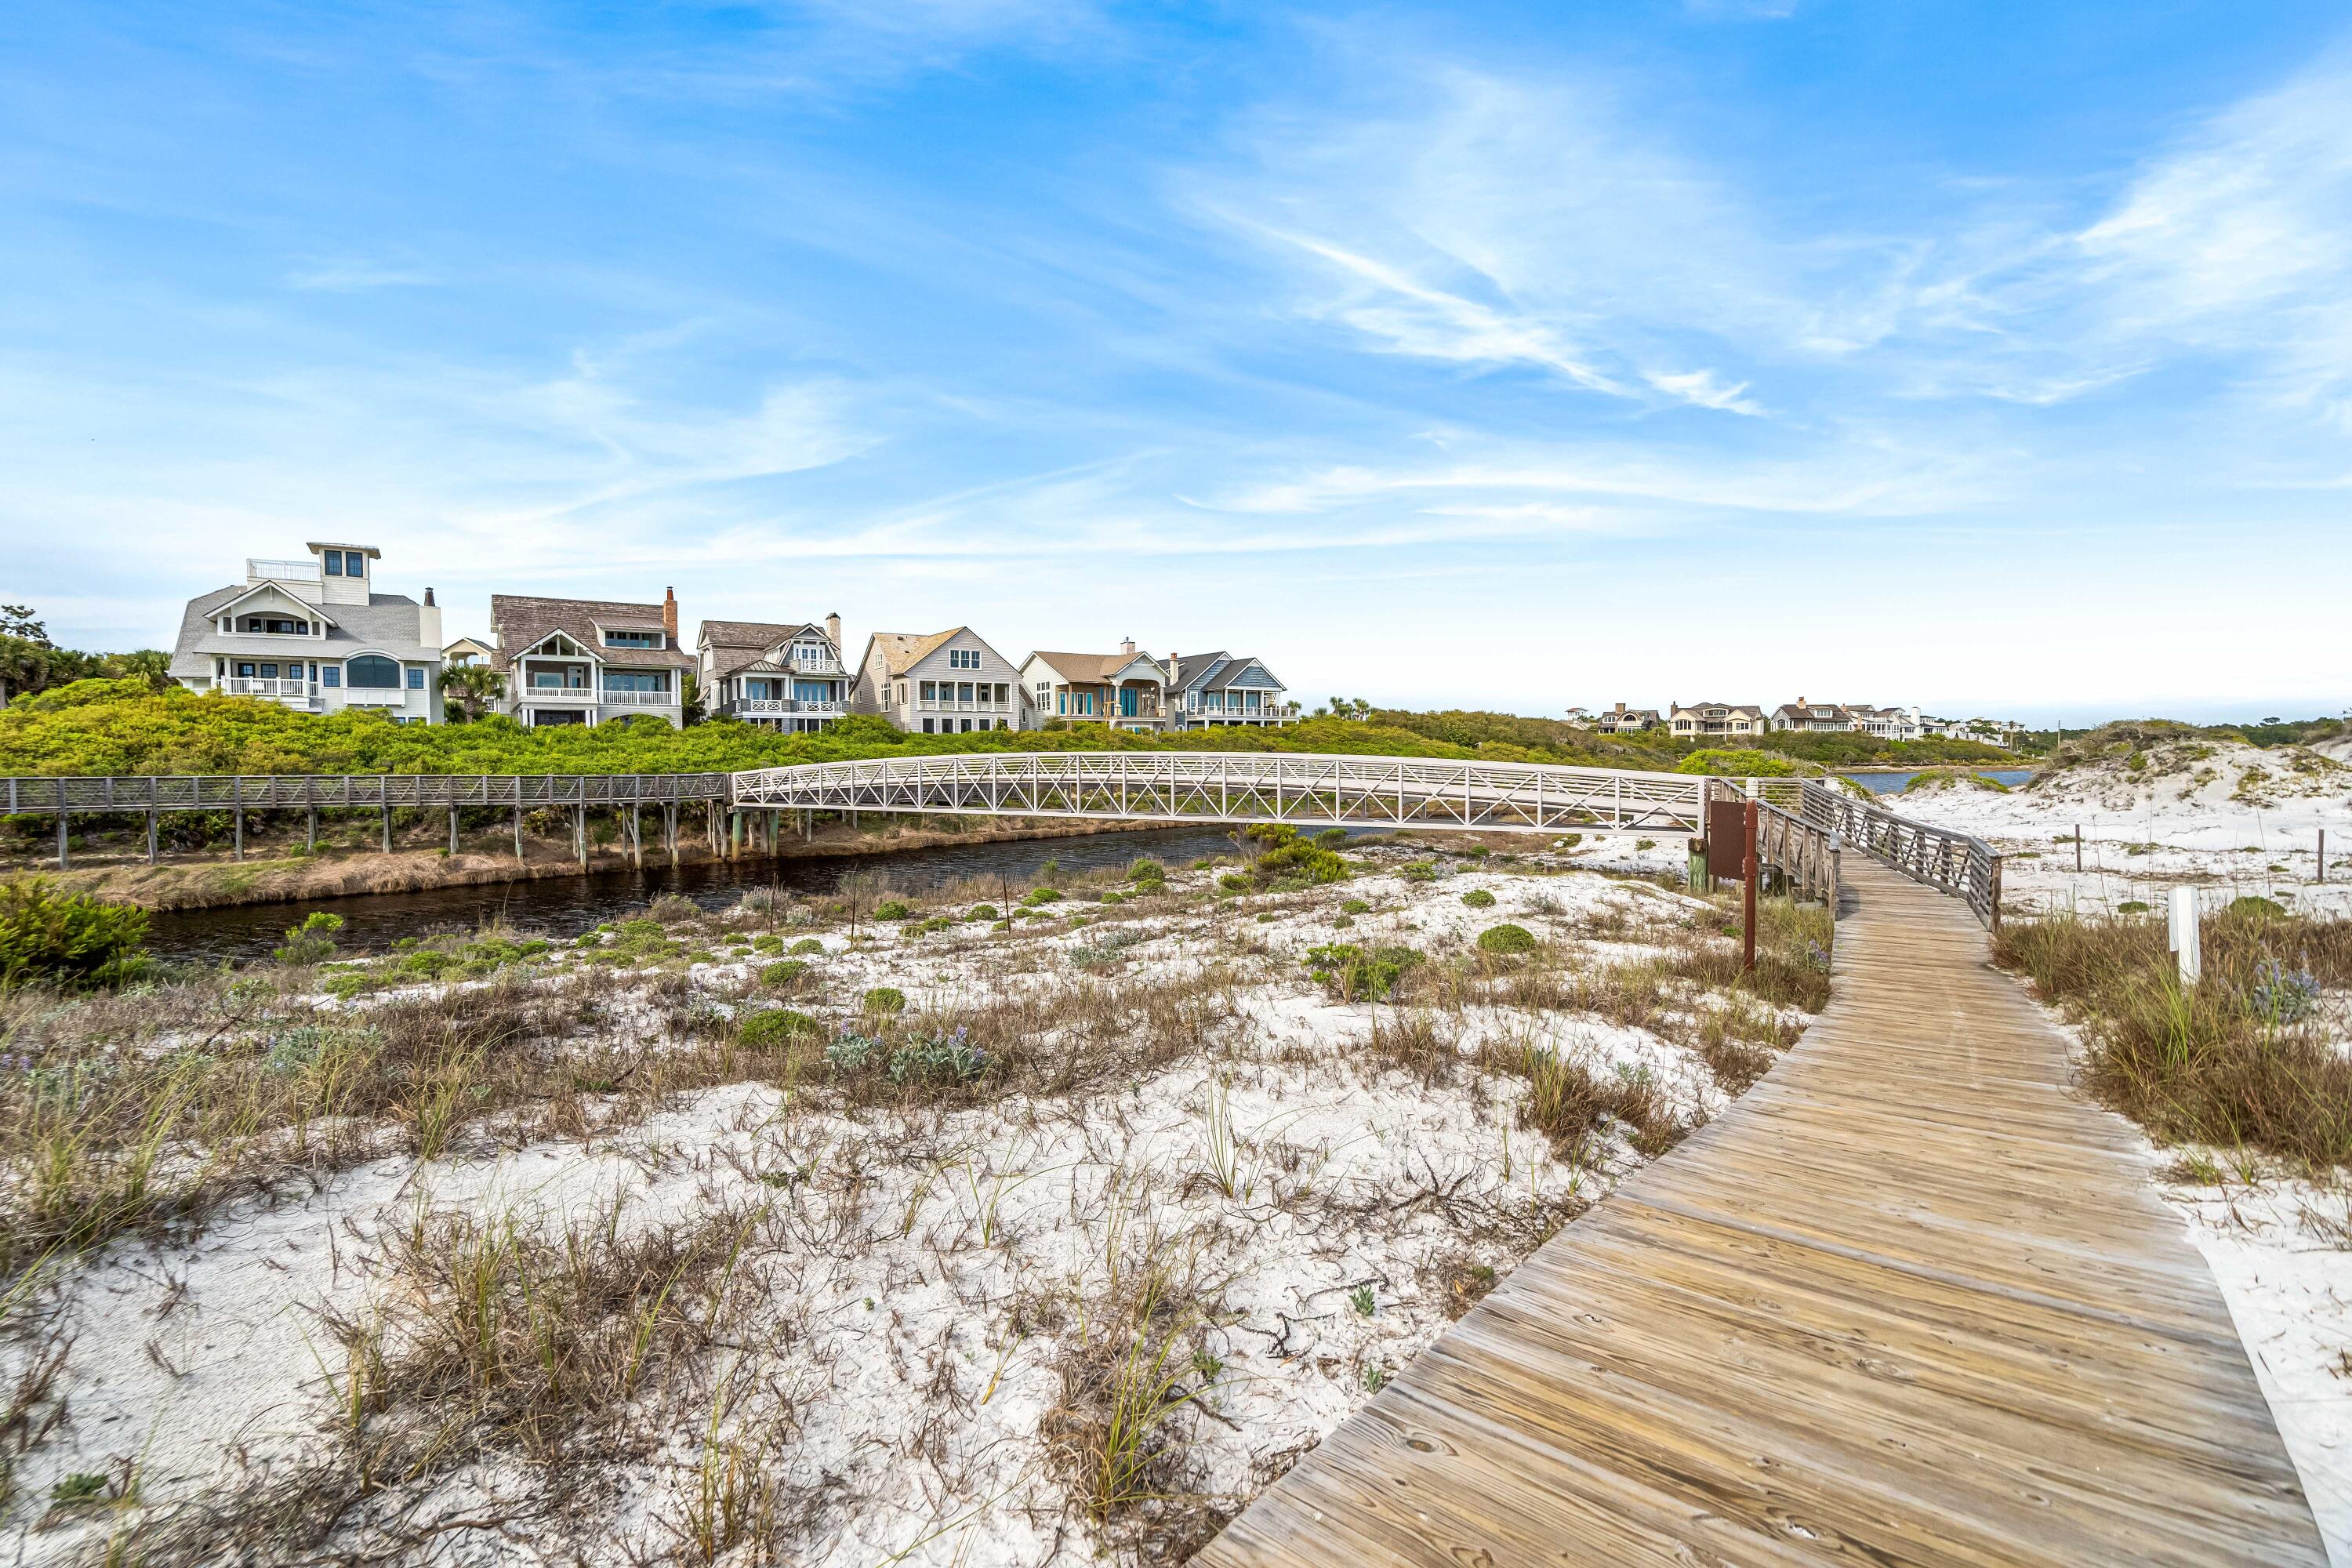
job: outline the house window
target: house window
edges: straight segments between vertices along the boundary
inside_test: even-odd
[[[976,670],[982,668],[982,660],[980,649],[951,649],[950,651],[950,668]]]
[[[961,721],[961,732],[969,733],[972,731],[973,722],[971,719],[967,718]]]
[[[347,660],[345,665],[351,688],[373,689],[397,689],[400,684],[401,675],[400,667],[395,661],[381,656],[366,655]]]
[[[260,676],[264,679],[277,679],[278,674],[278,666],[275,663],[262,663],[259,668]]]
[[[333,550],[323,552],[324,573],[328,575],[342,575],[341,552]]]
[[[252,679],[256,673],[256,666],[249,662],[241,662],[236,663],[236,676],[241,679]]]
[[[662,672],[642,671],[606,671],[604,677],[604,689],[660,692],[667,690],[667,677]]]
[[[341,668],[329,664],[320,670],[320,679],[325,688],[340,688],[341,681]]]
[[[936,683],[926,680],[919,683],[919,700],[927,704],[935,700]]]
[[[655,648],[662,646],[662,634],[649,631],[606,631],[604,635],[604,646],[615,647],[644,648]]]
[[[934,720],[927,718],[922,721],[922,733],[929,734],[934,732]]]
[[[425,669],[421,667],[407,667],[405,673],[407,689],[414,690],[422,690],[425,687]]]

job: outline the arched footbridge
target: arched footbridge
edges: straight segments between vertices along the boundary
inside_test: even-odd
[[[1516,1568],[1524,1564],[2324,1564],[2326,1552],[2231,1318],[2204,1263],[2150,1188],[2139,1134],[2071,1089],[2066,1040],[1988,957],[1981,925],[1999,923],[2000,861],[1990,847],[1805,781],[1755,785],[1760,859],[1833,899],[1840,915],[1829,1007],[1758,1086],[1552,1239],[1231,1522],[1194,1561],[1207,1568]],[[702,807],[714,849],[737,848],[747,817],[771,837],[791,814],[883,812],[1559,833],[1695,834],[1746,783],[1538,765],[1266,753],[1052,752],[887,759],[728,774],[555,778],[6,780],[8,810],[58,813],[92,812],[421,807],[616,809],[640,847],[639,815],[659,810],[674,853],[680,810]]]

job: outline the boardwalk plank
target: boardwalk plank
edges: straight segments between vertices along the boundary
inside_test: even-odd
[[[1852,914],[1839,928],[1833,1003],[1769,1076],[1720,1118],[1559,1236],[1226,1529],[1198,1560],[1208,1568],[1504,1568],[1514,1563],[2324,1563],[2317,1531],[2226,1310],[2202,1262],[2146,1184],[2146,1155],[2132,1128],[2069,1090],[2064,1040],[1985,958],[1982,935],[1960,906],[1885,868],[1848,858]]]

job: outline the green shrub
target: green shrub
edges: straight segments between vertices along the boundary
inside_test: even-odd
[[[1485,952],[1496,954],[1520,954],[1535,951],[1538,945],[1536,938],[1523,927],[1515,924],[1506,923],[1485,930],[1476,940],[1477,948]]]
[[[1344,901],[1341,906],[1342,914],[1352,916],[1370,912],[1371,907],[1366,900],[1352,898]]]
[[[787,959],[768,965],[761,971],[760,982],[768,987],[779,988],[793,985],[810,972],[811,966],[803,960]]]
[[[1166,875],[1165,866],[1160,859],[1150,857],[1139,857],[1132,861],[1126,874],[1126,880],[1138,884],[1164,882]]]
[[[1218,887],[1223,890],[1232,893],[1244,893],[1255,890],[1255,885],[1250,878],[1239,873],[1225,873],[1218,879]]]
[[[795,1040],[814,1037],[822,1034],[822,1026],[807,1014],[789,1009],[778,1009],[753,1014],[742,1021],[738,1029],[738,1042],[746,1048],[769,1049],[785,1046]]]
[[[906,998],[901,991],[891,987],[876,987],[865,992],[862,1000],[863,1011],[872,1015],[893,1015],[905,1011]]]
[[[1034,907],[1060,900],[1066,896],[1059,889],[1045,886],[1039,886],[1032,889],[1024,900],[1024,905]]]
[[[910,917],[912,910],[904,900],[889,900],[879,904],[874,911],[874,917],[877,921],[905,921]]]
[[[1344,828],[1334,826],[1324,829],[1314,836],[1312,841],[1317,847],[1336,850],[1346,843],[1348,835]]]
[[[2151,907],[2143,900],[2125,900],[2116,905],[2116,913],[2122,915],[2142,914],[2149,912]]]
[[[0,883],[0,992],[41,980],[67,986],[106,985],[130,978],[140,967],[149,916],[135,906],[110,904],[86,895],[64,891],[47,879],[32,878]]]
[[[929,934],[949,929],[956,922],[951,918],[944,915],[934,915],[907,927],[908,934],[917,936]]]
[[[820,939],[810,937],[801,939],[793,943],[789,951],[794,954],[803,954],[821,953],[824,951],[824,944]]]
[[[1406,947],[1379,947],[1369,950],[1353,943],[1334,943],[1309,948],[1301,960],[1314,978],[1343,1000],[1388,998],[1405,971],[1423,962],[1423,954]]]
[[[1304,885],[1328,884],[1345,879],[1349,874],[1346,863],[1336,852],[1305,841],[1288,842],[1261,856],[1252,869],[1261,884],[1269,885],[1295,881]]]
[[[2256,895],[2245,895],[2233,899],[2225,908],[2225,912],[2231,915],[2261,919],[2284,919],[2288,912],[2281,903],[2272,899]]]
[[[923,1082],[970,1083],[981,1078],[989,1068],[988,1054],[971,1043],[967,1030],[960,1027],[949,1035],[940,1037],[915,1035],[893,1050],[886,1069],[893,1083]]]
[[[781,936],[771,933],[753,937],[751,945],[754,951],[761,953],[778,953],[783,952],[784,942]]]
[[[1795,775],[1797,769],[1792,763],[1753,749],[1706,749],[1691,752],[1673,770],[1680,773],[1733,777],[1772,777]]]
[[[1555,847],[1572,848],[1580,845],[1584,836],[1577,831],[1562,835],[1556,842]]]
[[[277,961],[287,965],[310,965],[324,962],[332,957],[336,950],[335,937],[343,928],[345,922],[341,916],[322,910],[310,912],[300,924],[288,930],[284,942],[272,952]]]
[[[1411,882],[1423,883],[1435,880],[1440,874],[1435,862],[1431,859],[1408,863],[1401,868],[1399,874],[1404,879]]]
[[[1351,929],[1355,922],[1352,916],[1342,914],[1334,919],[1331,923],[1335,930],[1341,930]]]
[[[968,911],[965,918],[971,921],[995,921],[1002,918],[1001,913],[996,906],[987,903],[982,903],[974,906]]]
[[[1496,901],[1493,892],[1481,889],[1475,889],[1462,894],[1461,900],[1468,908],[1482,909],[1493,907]]]

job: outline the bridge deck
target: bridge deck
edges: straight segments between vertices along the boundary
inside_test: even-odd
[[[2013,984],[1985,963],[1983,935],[1961,904],[1857,856],[1848,868],[1853,911],[1839,931],[1833,1004],[1774,1071],[1724,1115],[1558,1237],[1234,1522],[1196,1561],[1206,1568],[1558,1563],[2324,1563],[2317,1531],[2223,1302],[2179,1225],[2147,1191],[2129,1125],[2066,1092],[2064,1044]]]

